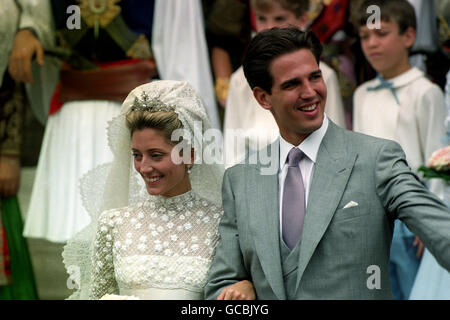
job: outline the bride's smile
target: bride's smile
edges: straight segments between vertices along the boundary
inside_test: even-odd
[[[152,195],[161,195],[170,197],[182,194],[190,190],[191,188],[186,164],[175,164],[171,158],[171,153],[174,146],[167,141],[161,131],[149,128],[139,130],[134,130],[131,141],[135,168],[141,175],[145,182],[148,193]]]

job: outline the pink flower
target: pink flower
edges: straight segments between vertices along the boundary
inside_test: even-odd
[[[430,159],[429,158],[428,166],[436,170],[437,171],[441,171],[450,170],[450,146],[448,146],[443,148],[439,149],[433,153]]]

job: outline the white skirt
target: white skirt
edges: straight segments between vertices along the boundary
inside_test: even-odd
[[[65,242],[90,223],[90,218],[82,203],[79,188],[79,179],[88,171],[100,164],[112,161],[112,153],[109,148],[106,134],[107,122],[119,113],[121,105],[117,102],[101,101],[68,102],[55,114],[49,117],[46,126],[30,202],[24,229],[24,237],[41,238],[60,243]]]

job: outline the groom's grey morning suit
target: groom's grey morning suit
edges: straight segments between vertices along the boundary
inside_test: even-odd
[[[262,175],[263,164],[239,164],[225,171],[223,186],[223,198],[224,214],[219,229],[221,237],[205,289],[206,298],[214,300],[225,287],[243,279],[252,280],[258,299],[392,299],[388,270],[389,252],[394,219],[399,218],[417,235],[445,268],[450,269],[450,211],[432,194],[426,191],[407,165],[403,151],[397,143],[356,133],[339,128],[330,121],[318,152],[308,198],[306,212],[301,239],[291,252],[280,236],[278,211],[279,207],[278,174]],[[368,279],[378,267],[380,271],[380,288],[368,286]],[[279,139],[271,147],[278,153]],[[279,163],[278,154],[270,157]]]

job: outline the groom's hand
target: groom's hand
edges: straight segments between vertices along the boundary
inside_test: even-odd
[[[216,300],[255,300],[256,296],[252,282],[247,280],[243,280],[223,289]]]

